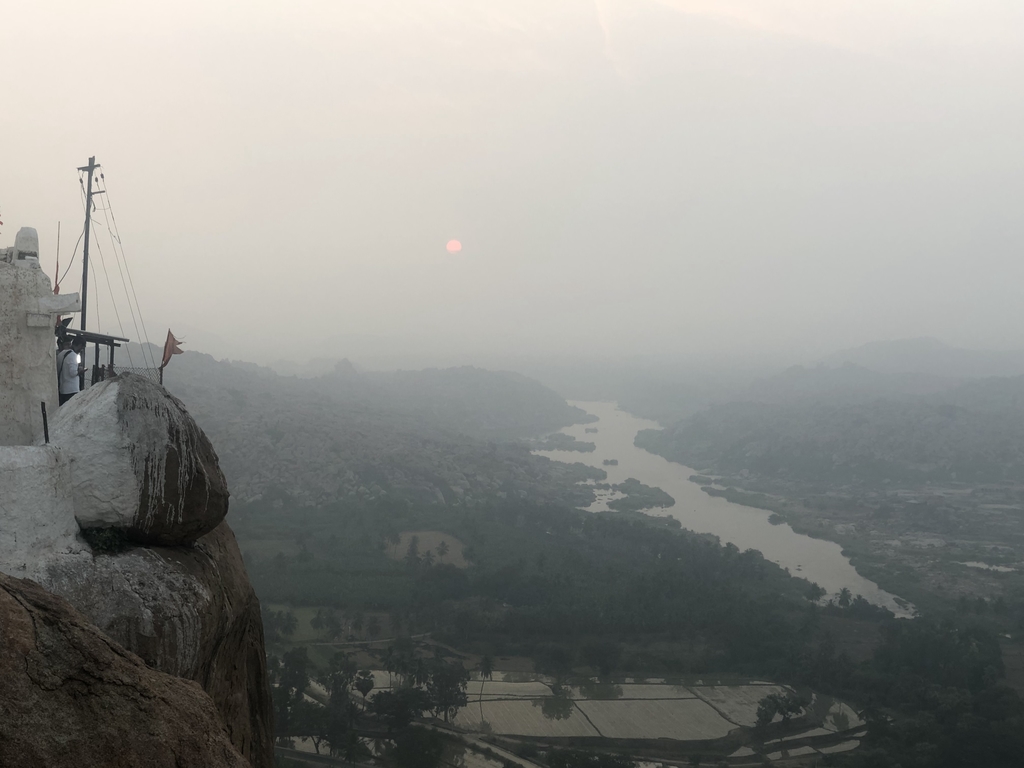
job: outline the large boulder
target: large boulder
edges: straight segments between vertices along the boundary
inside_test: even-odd
[[[84,765],[111,768],[247,768],[248,763],[233,746],[211,700],[196,683],[158,672],[107,637],[64,601],[33,583],[0,574],[0,723],[0,765],[24,768],[77,768]]]
[[[52,431],[52,441],[70,455],[75,514],[81,528],[114,528],[124,530],[129,539],[143,544],[174,545],[192,542],[217,527],[227,513],[229,492],[212,444],[179,400],[148,378],[132,374],[123,374],[91,387],[62,406]]]
[[[118,553],[52,559],[38,579],[50,590],[71,602],[102,630],[156,670],[197,681],[214,701],[234,746],[257,768],[273,766],[271,708],[259,603],[250,584],[232,531],[224,523],[189,547],[134,547]]]

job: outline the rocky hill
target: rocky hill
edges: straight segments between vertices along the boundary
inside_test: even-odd
[[[749,473],[778,479],[835,484],[852,482],[881,483],[885,481],[911,483],[935,481],[993,482],[1013,480],[1024,474],[1024,377],[983,379],[929,393],[888,392],[887,396],[851,395],[852,387],[812,390],[800,376],[798,390],[767,400],[724,403],[712,406],[665,429],[644,431],[637,438],[637,445],[689,466],[725,474]],[[879,381],[872,377],[856,376],[857,380]],[[784,389],[781,382],[777,381],[773,393]]]
[[[177,357],[166,373],[166,387],[182,399],[219,450],[222,465],[237,503],[255,500],[270,492],[285,492],[298,502],[315,505],[348,499],[369,500],[384,498],[441,504],[466,503],[515,495],[542,501],[563,501],[573,505],[589,503],[591,491],[574,485],[575,480],[602,474],[582,466],[570,468],[533,455],[517,438],[539,435],[587,419],[585,412],[570,406],[550,390],[520,375],[469,368],[407,372],[361,374],[347,363],[316,379],[282,376],[269,369],[246,363],[219,361],[197,352]]]

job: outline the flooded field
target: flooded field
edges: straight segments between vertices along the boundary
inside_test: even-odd
[[[750,729],[755,725],[758,704],[767,695],[788,692],[786,687],[765,682],[749,682],[732,685],[677,684],[653,682],[627,682],[558,689],[557,694],[546,682],[536,680],[523,682],[499,681],[472,681],[469,686],[469,704],[459,711],[454,724],[467,731],[517,737],[554,738],[672,739],[678,741],[702,741],[722,738],[740,729]],[[785,742],[800,741],[792,749],[803,750],[807,742],[820,743],[826,748],[833,749],[840,734],[861,728],[863,723],[850,707],[832,699],[816,697],[805,716],[809,725],[806,730],[779,740],[779,750],[787,750]]]

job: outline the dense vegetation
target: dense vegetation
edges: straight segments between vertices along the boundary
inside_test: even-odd
[[[674,506],[676,500],[670,495],[661,489],[645,485],[634,478],[628,478],[622,483],[613,485],[597,484],[596,488],[608,488],[626,495],[622,498],[614,499],[607,503],[608,508],[615,511],[631,511],[638,512],[644,510],[658,508],[668,508]]]
[[[274,499],[248,505],[236,520],[253,582],[265,602],[330,606],[349,612],[384,611],[401,632],[429,631],[456,644],[502,654],[527,654],[556,646],[570,656],[589,639],[604,637],[643,657],[647,671],[675,674],[715,669],[767,674],[776,668],[807,610],[807,583],[790,577],[755,552],[720,546],[713,540],[669,528],[667,522],[610,514],[592,515],[560,507],[509,501],[470,511],[441,508],[397,510],[384,505],[340,506],[330,509],[291,508],[284,514]],[[461,537],[471,568],[427,564],[424,556],[391,559],[386,555],[399,530],[438,529]],[[659,657],[638,641],[673,638],[672,651]],[[288,542],[275,552],[271,541]],[[776,632],[756,631],[775,626]]]
[[[565,681],[576,676],[679,676],[694,672],[763,675],[859,703],[871,725],[865,748],[841,760],[856,766],[1010,766],[1024,747],[1024,713],[1017,695],[1000,684],[1002,664],[995,634],[970,617],[901,621],[846,593],[821,609],[807,600],[821,593],[750,553],[630,515],[587,515],[563,509],[511,502],[471,512],[439,509],[395,513],[384,508],[283,509],[272,503],[249,505],[236,524],[248,543],[247,559],[256,588],[266,601],[332,607],[344,620],[333,619],[338,628],[367,612],[385,612],[390,618],[376,629],[383,636],[430,631],[436,639],[482,655],[528,655],[540,670]],[[386,557],[397,530],[426,527],[452,531],[465,538],[469,568],[432,564],[427,552],[407,552],[399,560]],[[879,637],[876,652],[861,662],[850,661],[834,631],[836,618],[875,627]],[[271,636],[281,637],[280,618],[271,613]],[[269,536],[280,536],[281,551],[270,555]]]

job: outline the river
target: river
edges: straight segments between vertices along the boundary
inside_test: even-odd
[[[908,616],[911,612],[900,606],[895,597],[858,573],[837,544],[796,533],[786,524],[773,525],[768,522],[769,512],[733,503],[719,497],[711,497],[702,491],[699,485],[689,480],[694,470],[638,448],[633,443],[638,430],[661,427],[657,422],[638,418],[619,409],[613,402],[572,402],[577,406],[598,417],[595,423],[569,427],[560,431],[579,440],[596,443],[597,451],[590,453],[567,451],[540,451],[536,452],[559,462],[580,462],[607,470],[609,483],[616,484],[632,477],[647,485],[661,488],[676,500],[672,508],[647,510],[647,514],[670,516],[692,531],[714,534],[724,543],[731,542],[742,550],[754,549],[792,573],[817,583],[831,595],[845,587],[873,603],[887,607],[899,616]],[[590,511],[605,511],[608,498],[605,493],[590,507]],[[618,466],[603,466],[605,459],[618,459]],[[597,433],[586,433],[586,428],[597,429]]]

